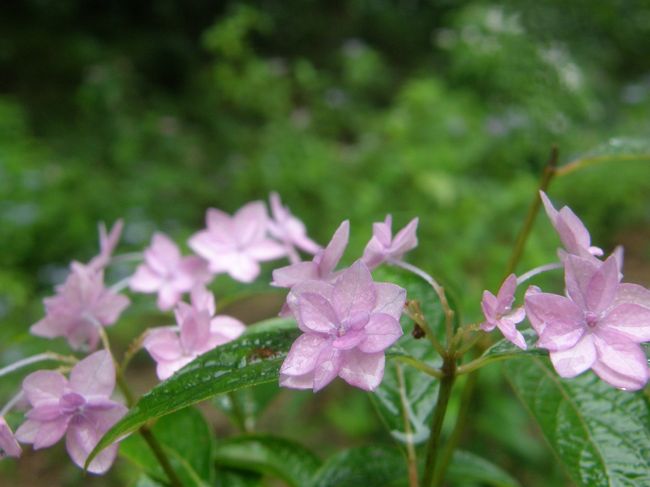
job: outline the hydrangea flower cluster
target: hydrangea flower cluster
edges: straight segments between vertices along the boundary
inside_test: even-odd
[[[626,390],[638,390],[644,387],[650,377],[646,355],[640,344],[650,341],[650,290],[635,284],[622,283],[622,251],[618,249],[604,261],[598,258],[603,255],[602,250],[592,246],[589,232],[577,216],[567,206],[557,211],[543,191],[540,195],[549,218],[565,247],[558,252],[565,274],[565,296],[542,292],[537,286],[530,286],[525,294],[525,307],[511,311],[517,281],[515,275],[509,275],[496,297],[485,290],[482,305],[486,321],[481,327],[486,331],[499,327],[505,337],[519,347],[525,349],[526,343],[515,325],[527,317],[538,336],[537,347],[548,350],[552,364],[559,375],[566,378],[574,377],[590,369],[604,381],[615,387]]]

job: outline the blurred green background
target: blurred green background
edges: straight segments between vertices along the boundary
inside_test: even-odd
[[[650,4],[647,0],[466,2],[402,0],[278,1],[135,1],[26,0],[2,2],[0,18],[0,365],[51,345],[28,336],[27,327],[43,315],[41,300],[63,279],[70,259],[88,260],[97,249],[96,223],[124,217],[127,226],[119,253],[143,248],[156,228],[181,241],[202,226],[205,208],[215,206],[230,212],[275,190],[307,226],[312,237],[324,245],[343,218],[352,220],[352,235],[346,261],[357,259],[371,233],[371,223],[391,212],[399,226],[418,215],[420,245],[409,258],[441,279],[455,292],[467,320],[479,319],[480,291],[499,286],[510,251],[553,143],[558,145],[563,164],[613,139],[650,140]],[[570,205],[587,223],[595,243],[609,250],[618,243],[626,245],[628,279],[650,285],[650,164],[641,160],[603,163],[554,181],[550,194],[556,203]],[[527,486],[563,485],[566,480],[494,367],[483,374],[475,400],[476,418],[463,443],[467,449],[490,456]],[[338,445],[387,440],[364,394],[337,385],[302,421],[312,437],[306,441],[325,455]],[[30,474],[53,475],[53,485],[124,485],[134,475],[124,462],[105,479],[88,479],[65,461],[61,446],[50,455],[28,455],[18,464],[2,461],[0,485],[29,485]],[[540,217],[518,271],[551,261],[559,241]],[[149,325],[166,323],[147,300],[136,299],[136,305],[114,332],[121,346]],[[268,428],[300,427],[286,417],[309,403],[310,395],[283,393],[267,417]],[[1,398],[11,397],[21,378],[13,376],[0,384]],[[244,289],[221,278],[214,287],[219,296]],[[152,369],[147,357],[139,357],[145,383],[151,383]],[[271,264],[255,287],[267,290]],[[125,267],[114,270],[113,281],[131,271]]]

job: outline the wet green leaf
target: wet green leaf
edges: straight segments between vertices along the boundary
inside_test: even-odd
[[[320,460],[310,451],[301,445],[286,439],[264,435],[245,435],[220,442],[216,450],[216,461],[218,465],[256,471],[265,474],[280,478],[291,486],[300,487],[308,485],[321,464]]]
[[[287,328],[283,326],[271,331],[256,332],[251,330],[237,340],[216,348],[199,357],[165,381],[159,384],[141,398],[133,408],[115,425],[106,434],[89,457],[88,462],[98,452],[116,440],[136,430],[148,421],[161,417],[212,397],[216,395],[278,380],[280,367],[291,345],[300,333],[295,327]]]
[[[520,487],[520,483],[499,467],[487,460],[473,453],[459,450],[455,452],[449,467],[447,474],[447,480],[450,484],[455,486],[464,485],[468,483],[497,487]]]
[[[642,393],[633,393],[616,390],[589,372],[573,379],[562,379],[553,370],[547,360],[536,357],[529,357],[525,360],[507,362],[504,367],[508,379],[519,397],[540,427],[547,441],[565,467],[574,482],[584,487],[627,486],[632,487],[650,484],[650,412]]]
[[[348,487],[371,486],[381,487],[404,484],[407,475],[404,457],[397,449],[385,447],[361,447],[342,451],[329,458],[318,471],[311,484],[306,484],[312,487]]]
[[[214,446],[212,433],[209,426],[199,411],[192,408],[187,408],[161,418],[150,430],[163,448],[177,474],[186,486],[200,487],[212,485],[214,480],[214,471],[212,464]],[[139,467],[152,479],[165,482],[167,478],[155,457],[140,435],[133,435],[122,442],[120,448],[120,454],[134,464]]]

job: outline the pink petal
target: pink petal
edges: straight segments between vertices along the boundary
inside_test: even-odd
[[[38,430],[34,438],[33,447],[36,450],[52,446],[60,440],[66,432],[71,418],[70,416],[60,416],[58,419],[44,422],[38,422]],[[20,427],[17,431],[17,436],[20,442],[22,441],[18,435],[20,432]]]
[[[394,317],[382,313],[371,315],[370,319],[364,330],[366,338],[359,346],[359,350],[365,353],[374,353],[383,351],[394,343],[402,336],[403,332],[399,322]]]
[[[625,340],[615,334],[598,332],[594,339],[598,355],[598,359],[591,369],[602,379],[613,386],[622,389],[632,391],[642,389],[647,382],[649,377],[647,358],[642,348],[638,344]]]
[[[358,260],[354,264],[344,271],[334,284],[334,289],[332,295],[332,303],[340,319],[363,312],[370,312],[374,308],[376,301],[376,291],[370,272],[364,263]]]
[[[156,372],[157,375],[160,380],[165,380],[173,375],[177,371],[181,369],[192,361],[197,357],[194,355],[185,355],[175,360],[169,361],[160,361],[157,363]]]
[[[87,458],[105,432],[123,416],[127,410],[124,406],[116,403],[113,408],[88,414],[84,417],[78,415],[70,425],[66,438],[66,448],[71,458],[76,465],[83,468]],[[118,445],[112,445],[104,450],[95,457],[88,467],[89,473],[100,474],[105,473],[111,466],[117,454]]]
[[[527,293],[525,300],[526,313],[533,327],[540,337],[538,346],[552,350],[563,350],[573,347],[585,331],[584,316],[582,310],[572,301],[562,296],[545,293],[539,293],[531,294]]]
[[[182,296],[182,292],[178,291],[171,283],[164,283],[160,288],[158,293],[157,304],[158,308],[162,311],[166,311],[170,310],[181,300]]]
[[[177,266],[181,257],[180,251],[177,245],[168,237],[164,233],[157,232],[152,236],[151,246],[144,251],[144,255],[145,261],[153,271],[160,275],[164,275],[168,274],[170,270]]]
[[[495,323],[497,319],[498,311],[498,299],[489,291],[485,290],[482,297],[481,306],[484,316],[489,323]],[[490,329],[485,331],[489,331],[494,328],[493,324]]]
[[[319,278],[317,267],[313,262],[302,262],[273,270],[273,280],[271,285],[277,287],[289,288],[303,281],[315,279]]]
[[[206,226],[209,231],[226,232],[231,231],[231,216],[221,210],[210,208],[206,211]]]
[[[227,263],[227,267],[226,270],[232,278],[241,282],[248,283],[252,282],[260,273],[260,266],[255,260],[246,254],[233,254]]]
[[[130,300],[125,296],[120,294],[116,294],[106,289],[105,291],[101,296],[94,304],[91,312],[96,319],[103,325],[110,325],[115,323],[121,314],[130,304]]]
[[[344,353],[339,375],[343,379],[351,385],[365,390],[372,391],[380,384],[383,377],[385,361],[385,356],[383,352],[370,354],[364,353],[357,349]]]
[[[48,315],[30,327],[30,333],[36,336],[47,338],[54,338],[64,336],[68,327],[68,321],[51,315]]]
[[[639,343],[650,341],[650,309],[636,304],[628,303],[624,303],[615,307],[610,311],[599,322],[599,326],[606,328],[611,328],[623,335],[630,340],[634,342]]]
[[[210,331],[211,335],[210,342],[211,344],[210,349],[233,340],[237,338],[246,330],[246,326],[240,321],[232,317],[224,315],[220,315],[212,319],[210,325]]]
[[[565,267],[565,283],[568,296],[581,308],[585,310],[589,309],[587,305],[589,284],[601,263],[595,259],[589,259],[569,254],[566,254],[563,260]]]
[[[168,328],[154,328],[149,331],[144,341],[143,346],[157,362],[164,361],[172,361],[181,357],[183,353],[181,348],[179,336],[176,332]]]
[[[365,247],[363,255],[361,259],[369,269],[373,269],[377,267],[387,259],[388,255],[386,248],[378,239],[376,236],[373,236]]]
[[[136,270],[136,271],[129,281],[129,286],[133,291],[145,293],[149,293],[157,291],[164,281],[161,276],[156,273],[146,264],[141,264]]]
[[[554,367],[558,374],[562,377],[569,378],[574,377],[582,373],[592,367],[597,357],[592,334],[585,334],[576,344],[575,346],[569,349],[561,351],[550,351],[550,357]]]
[[[314,369],[314,385],[313,389],[316,393],[330,383],[339,373],[342,361],[342,352],[331,347],[325,345],[318,356],[316,365]]]
[[[309,334],[303,334],[296,339],[281,367],[280,373],[289,376],[300,376],[312,372],[316,366],[320,353],[327,344],[327,339],[317,335]]]
[[[384,222],[378,222],[373,224],[373,235],[377,240],[384,248],[388,248],[391,244],[392,240],[392,215],[386,215]]]
[[[349,237],[349,222],[347,219],[339,226],[326,248],[314,258],[318,258],[319,274],[321,278],[326,278],[332,273],[339,262],[347,246]]]
[[[66,378],[58,372],[42,370],[32,373],[25,378],[22,384],[22,389],[27,399],[33,406],[37,406],[43,403],[48,403],[57,402],[63,394],[68,382]]]
[[[394,284],[378,282],[373,284],[376,296],[375,306],[371,313],[382,313],[390,315],[397,320],[401,317],[404,307],[406,299],[406,290]]]
[[[327,299],[319,294],[311,293],[301,293],[299,300],[297,316],[299,327],[305,332],[331,333],[339,327],[339,320],[335,311]]]
[[[608,308],[612,303],[616,295],[620,279],[619,280],[618,264],[614,256],[610,256],[597,270],[589,282],[587,298],[587,305],[589,309],[595,312],[600,312]]]
[[[419,218],[414,218],[402,229],[397,233],[391,245],[391,250],[394,258],[401,259],[404,254],[418,246],[418,240],[416,234]]]
[[[4,455],[15,458],[19,457],[21,453],[21,449],[16,440],[10,428],[3,417],[0,416],[0,458]]]
[[[206,310],[198,311],[193,309],[191,313],[180,323],[180,338],[182,347],[187,353],[194,352],[199,352],[210,339],[210,322],[211,318]]]
[[[499,320],[498,320],[496,324],[506,339],[514,344],[518,347],[523,350],[527,350],[527,345],[523,336],[520,332],[516,329],[515,322],[507,317],[505,317]]]
[[[547,195],[541,190],[539,193],[546,212],[549,219],[554,226],[558,216],[557,210],[555,209]]]
[[[314,386],[314,372],[312,371],[306,374],[298,376],[294,376],[282,374],[280,374],[279,383],[280,386],[285,387],[296,389],[312,389]]]
[[[198,310],[206,310],[210,316],[214,316],[216,310],[216,306],[214,294],[211,292],[204,286],[197,285],[192,288],[190,298],[191,296],[191,302],[193,307]]]
[[[111,356],[107,351],[101,350],[90,355],[75,365],[72,370],[70,376],[70,388],[85,397],[94,396],[98,396],[109,397],[112,393],[115,386],[115,370],[113,361]]]
[[[262,201],[255,201],[247,204],[238,210],[233,217],[233,222],[236,241],[246,245],[263,239],[267,229],[268,221],[268,217],[266,207]]]
[[[306,293],[317,294],[330,301],[333,292],[334,286],[326,282],[318,280],[307,280],[299,283],[292,287],[287,297],[286,303],[291,310],[294,316],[298,317],[300,312],[299,308],[300,304],[300,296]]]
[[[258,261],[265,261],[277,259],[286,255],[285,247],[269,239],[263,239],[250,244],[245,249],[246,254]]]
[[[515,274],[510,274],[505,280],[502,285],[498,292],[497,297],[498,304],[497,307],[497,311],[502,314],[506,309],[511,307],[514,300],[514,296],[517,286],[517,278]]]
[[[578,255],[582,255],[588,253],[591,239],[588,231],[582,222],[569,207],[563,207],[559,212],[556,221],[556,229],[564,246],[568,252]]]
[[[349,350],[358,346],[362,342],[366,339],[366,335],[363,330],[359,329],[348,329],[343,335],[335,337],[335,338],[332,342],[332,346],[338,350]]]
[[[616,296],[614,301],[614,305],[625,303],[636,304],[650,309],[650,291],[642,286],[635,284],[623,283],[618,286]]]

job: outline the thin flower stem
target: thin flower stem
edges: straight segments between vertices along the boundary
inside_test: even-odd
[[[541,205],[541,200],[538,191],[546,191],[556,173],[559,155],[558,148],[553,145],[550,157],[545,167],[541,177],[537,192],[532,203],[529,208],[525,221],[517,237],[506,271],[505,276],[510,275],[515,269],[522,255],[528,237],[530,233],[537,214]]]
[[[459,443],[466,424],[472,397],[478,377],[478,371],[469,375],[462,391],[460,401],[460,408],[456,420],[454,428],[449,439],[446,444],[440,460],[439,467],[434,476],[433,485],[436,486],[441,485],[444,480],[448,466],[451,462],[455,450]]]
[[[545,272],[563,268],[563,264],[558,262],[544,265],[534,268],[518,277],[517,280],[517,285],[521,285],[533,277],[534,277]]]
[[[457,375],[461,375],[470,373],[475,371],[491,363],[495,362],[509,359],[519,355],[516,353],[513,354],[507,354],[489,357],[482,356],[465,364],[461,365],[457,368]]]
[[[627,154],[613,155],[605,155],[589,157],[575,160],[557,169],[556,174],[558,176],[564,176],[588,166],[607,161],[637,161],[650,159],[650,154]]]
[[[145,425],[139,429],[139,432],[154,454],[168,478],[172,487],[183,487],[183,483],[179,479],[162,447],[153,434]]]
[[[482,338],[483,334],[482,333],[478,333],[473,337],[466,343],[460,348],[456,351],[456,357],[461,357],[467,352],[475,346],[478,341]]]
[[[428,324],[422,315],[416,310],[411,311],[406,307],[406,314],[419,326],[424,330],[426,336],[429,340],[434,348],[441,356],[447,352],[443,346],[438,340],[434,334],[431,330]]]
[[[23,398],[24,394],[22,390],[21,390],[11,399],[10,400],[0,411],[0,417],[4,417],[22,398]]]
[[[454,312],[449,305],[444,289],[433,277],[421,269],[415,266],[400,260],[390,260],[388,263],[404,269],[415,274],[427,282],[431,286],[438,297],[445,316],[445,325],[447,346],[449,347],[453,338],[453,320]]]
[[[440,370],[432,367],[412,357],[403,355],[397,355],[392,357],[396,361],[402,362],[415,368],[426,374],[438,379],[442,379],[444,376],[443,372]]]
[[[142,347],[144,340],[149,332],[149,329],[147,329],[138,336],[131,342],[126,351],[123,358],[120,368],[121,372],[124,373],[128,367],[132,358]]]
[[[127,288],[131,279],[131,276],[130,276],[123,279],[112,285],[108,290],[116,294]]]
[[[46,352],[22,359],[1,369],[0,370],[0,377],[35,363],[43,361],[57,361],[69,364],[73,364],[77,362],[77,359],[71,356],[65,356],[51,352]]]
[[[411,423],[407,407],[408,405],[408,401],[405,394],[405,382],[402,367],[396,364],[396,369],[399,388],[400,398],[402,409],[402,413],[406,437],[407,460],[409,481],[409,487],[419,487],[418,473],[417,468],[417,457],[412,434]]]
[[[443,378],[440,383],[440,387],[433,417],[431,429],[426,451],[423,487],[435,487],[434,483],[436,466],[436,461],[439,454],[440,435],[442,426],[449,402],[455,378],[455,364],[453,360],[446,359],[443,365],[443,369],[447,370],[447,374]]]
[[[232,406],[233,415],[235,419],[235,422],[242,433],[250,433],[252,429],[248,427],[248,422],[244,411],[241,403],[238,398],[234,392],[229,392],[228,396],[231,402]]]

